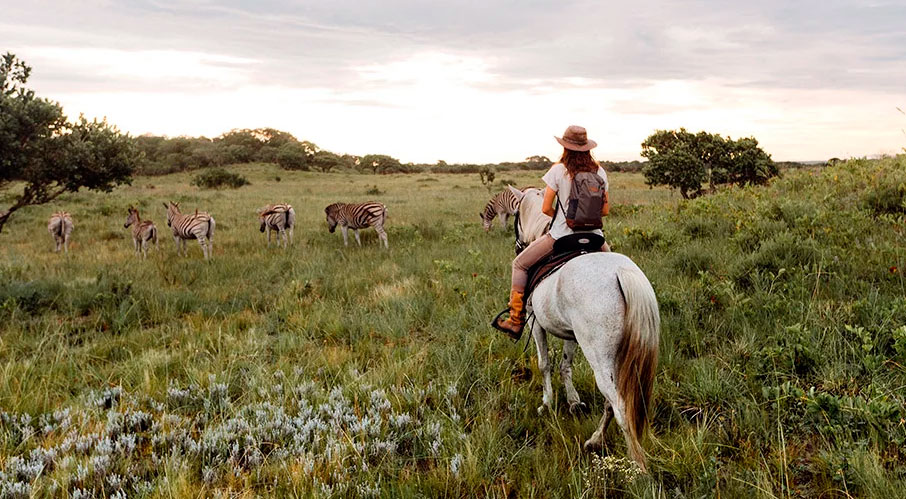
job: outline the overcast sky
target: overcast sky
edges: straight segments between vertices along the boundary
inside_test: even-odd
[[[640,142],[656,129],[683,127],[734,136],[755,136],[776,160],[810,160],[899,152],[906,143],[906,117],[895,108],[906,108],[906,0],[768,0],[736,2],[724,0],[606,2],[602,1],[490,0],[428,1],[405,0],[221,1],[194,0],[49,2],[0,0],[0,51],[11,51],[34,67],[30,84],[42,96],[59,101],[69,115],[103,116],[130,133],[215,136],[233,128],[275,127],[338,153],[380,153],[415,162],[484,162],[518,160],[533,154],[558,155],[553,137],[571,124],[584,125],[599,144],[598,159],[638,159]]]

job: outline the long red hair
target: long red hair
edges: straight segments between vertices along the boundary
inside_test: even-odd
[[[577,172],[597,172],[600,165],[591,154],[591,151],[575,151],[565,148],[559,162],[564,165],[570,177],[574,177]]]

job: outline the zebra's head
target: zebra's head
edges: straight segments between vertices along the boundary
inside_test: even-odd
[[[139,214],[137,209],[131,206],[128,209],[128,215],[126,220],[124,224],[124,228],[128,228],[131,225],[137,222],[139,218]]]
[[[179,203],[170,201],[169,203],[165,203],[163,204],[167,211],[167,222],[168,228],[172,223],[172,219],[175,214],[179,214]]]
[[[338,221],[336,217],[336,213],[338,206],[337,204],[332,204],[325,208],[326,219],[328,224],[328,228],[330,233],[334,233],[337,225]]]
[[[493,218],[488,218],[485,213],[479,213],[479,216],[482,222],[483,227],[486,232],[489,232],[491,228]]]

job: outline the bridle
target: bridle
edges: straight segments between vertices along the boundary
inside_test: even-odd
[[[521,240],[520,233],[520,221],[519,210],[517,210],[515,214],[514,224],[515,242],[515,254],[518,256],[528,245]]]

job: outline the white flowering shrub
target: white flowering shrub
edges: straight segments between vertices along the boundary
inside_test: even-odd
[[[381,484],[394,476],[402,466],[446,467],[453,477],[460,475],[464,429],[454,415],[460,402],[454,387],[387,387],[323,385],[297,374],[291,379],[279,371],[272,386],[243,385],[241,404],[230,397],[230,386],[210,376],[207,386],[170,384],[162,401],[131,396],[118,386],[86,395],[85,408],[68,408],[35,416],[0,412],[0,448],[17,450],[0,463],[0,497],[29,497],[37,493],[65,489],[71,497],[111,496],[140,497],[154,493],[155,485],[163,483],[167,469],[185,470],[201,487],[222,488],[245,476],[256,480],[288,469],[316,495],[372,497],[381,495]]]

